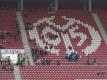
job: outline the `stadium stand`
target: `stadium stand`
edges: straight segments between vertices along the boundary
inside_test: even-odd
[[[20,35],[20,31],[19,30],[17,21],[16,16],[16,9],[14,8],[5,7],[1,7],[0,10],[0,46],[1,48],[10,49],[22,49],[23,47]]]
[[[59,56],[49,53],[49,55],[48,57],[55,63],[58,57],[60,59],[62,64],[64,64],[64,57],[66,54],[67,49],[68,51],[69,44],[67,45],[65,45],[66,41],[64,43],[63,41],[65,40],[64,35],[66,32],[68,35],[68,39],[70,39],[71,42],[73,46],[74,50],[81,54],[82,58],[81,57],[77,63],[84,64],[86,64],[87,60],[87,57],[84,55],[88,55],[85,53],[89,53],[90,58],[91,62],[95,57],[96,59],[98,64],[106,64],[106,63],[102,62],[106,60],[105,53],[106,55],[106,48],[107,48],[105,43],[102,37],[101,36],[97,26],[96,25],[92,16],[91,17],[91,13],[87,11],[75,10],[60,10],[56,13],[48,13],[46,10],[42,9],[34,10],[36,9],[28,9],[23,12],[25,23],[26,25],[29,38],[29,40],[31,48],[38,49],[46,50],[45,49],[45,48],[39,44],[38,45],[37,39],[36,39],[33,37],[38,35],[38,37],[42,40],[43,40],[44,45],[48,45],[49,48],[49,45],[56,46],[54,47],[60,49],[59,54]],[[95,29],[96,35],[95,33],[94,37],[97,36],[95,41],[94,40],[95,38],[92,37],[93,31],[94,30],[89,30],[89,31],[85,28],[83,28],[84,26],[86,27],[85,24],[88,24],[88,28],[90,25]],[[47,21],[42,22],[44,18],[44,21],[47,17],[47,20],[50,19],[50,21],[51,22]],[[66,18],[72,18],[70,23],[70,20],[65,19],[66,17],[68,17]],[[44,39],[47,38],[44,36],[48,36],[49,38],[49,40]],[[37,32],[35,33],[32,32],[36,29],[37,29]],[[50,36],[54,36],[57,35],[55,39]],[[74,27],[74,31],[76,31],[76,34],[75,32],[73,33],[72,31]],[[54,40],[56,39],[56,44],[54,44]],[[45,31],[48,30],[47,33],[43,32],[44,31]],[[89,49],[87,46],[91,45]],[[73,20],[72,19],[75,19],[73,24]],[[64,34],[61,34],[61,30],[62,32]],[[85,47],[87,47],[88,48],[86,50]],[[53,40],[53,43],[50,41]],[[51,21],[52,19],[53,21],[52,23]],[[96,44],[95,45],[95,46],[92,45]],[[66,27],[68,28],[63,28]],[[47,35],[42,35],[45,34]],[[66,35],[65,37],[67,38]],[[78,14],[79,12],[79,16]],[[79,30],[78,28],[79,26]],[[53,30],[53,34],[52,32]],[[58,38],[58,42],[57,40]],[[54,51],[52,52],[54,53]],[[36,16],[37,15],[39,16]],[[47,27],[48,26],[50,27]],[[59,37],[60,36],[62,37]],[[82,51],[83,50],[85,51]]]
[[[64,80],[68,80],[83,79],[105,79],[107,78],[106,71],[106,67],[102,66],[65,66],[67,65],[59,66],[55,65],[45,66],[41,65],[43,66],[26,66],[20,67],[22,78],[24,80],[35,80],[33,79],[40,80],[62,80],[60,79]]]
[[[93,16],[91,11],[96,10],[96,6],[97,6],[101,7],[98,5],[100,2],[99,0],[93,0],[91,5],[91,0],[89,2],[84,0],[73,0],[69,0],[66,2],[67,0],[59,0],[59,6],[58,4],[56,12],[48,12],[50,7],[52,6],[48,6],[48,3],[53,4],[53,10],[56,9],[54,3],[49,0],[44,0],[47,2],[43,2],[43,0],[37,0],[37,2],[32,0],[28,1],[28,0],[24,1],[24,6],[23,5],[23,0],[19,0],[13,1],[13,2],[15,6],[17,3],[17,9],[15,8],[11,8],[13,5],[10,5],[12,4],[11,2],[7,1],[6,5],[4,1],[0,0],[0,51],[4,50],[2,49],[20,49],[27,48],[23,50],[22,54],[18,54],[17,58],[19,58],[17,65],[11,64],[15,66],[11,66],[14,71],[9,70],[5,70],[3,69],[3,65],[0,65],[0,80],[107,80],[107,45],[104,40],[102,36],[103,35],[100,31]],[[21,31],[22,28],[24,33],[25,29],[26,29],[26,30],[30,47],[31,49],[35,65],[32,65],[31,60],[30,60],[32,56],[28,55],[27,52],[25,54],[24,50],[28,50],[29,46],[24,46],[24,40],[22,43],[22,38],[20,35]],[[105,9],[100,11],[101,16],[103,20],[102,20],[107,26],[106,21],[106,13]],[[1,52],[0,53],[0,62],[6,62],[4,56],[3,59],[2,58]],[[7,6],[8,2],[11,7],[1,7],[4,4]],[[24,19],[25,28],[24,27],[23,29],[24,25],[18,23],[18,21],[23,22]],[[11,60],[10,56],[9,55],[7,61]],[[14,54],[15,52],[10,50],[10,53]],[[84,4],[84,10],[82,10],[83,6]],[[97,5],[96,1],[99,1]],[[7,53],[9,52],[7,51],[3,51]],[[20,15],[16,13],[18,13],[19,11]],[[24,11],[22,8],[24,7]],[[89,7],[89,11],[87,10]],[[97,15],[95,11],[94,13]],[[25,38],[26,40],[27,42],[27,38]],[[71,56],[70,58],[67,56]],[[78,56],[77,58],[74,56]],[[5,66],[7,66],[6,63]],[[101,9],[104,7],[100,8]],[[70,54],[75,54],[73,55]]]

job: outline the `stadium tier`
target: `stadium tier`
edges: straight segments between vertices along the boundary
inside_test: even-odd
[[[45,66],[47,65],[43,66],[43,65],[41,66],[26,66],[20,67],[22,78],[24,80],[69,80],[84,79],[94,79],[92,80],[97,79],[107,79],[107,76],[105,72],[106,68],[107,67],[101,66],[65,66],[67,65],[59,66],[61,65],[57,66],[55,65]]]
[[[0,80],[107,80],[107,37],[106,33],[107,25],[107,15],[106,17],[107,11],[107,0],[0,0]],[[98,9],[99,13],[97,11]]]
[[[78,10],[59,10],[58,12],[54,13],[48,13],[46,10],[42,9],[26,9],[25,11],[24,9],[23,15],[26,26],[27,33],[29,37],[29,41],[31,48],[36,49],[37,49],[39,54],[39,50],[40,51],[44,52],[46,50],[48,53],[48,57],[51,59],[52,63],[55,63],[57,59],[60,59],[62,65],[63,64],[64,64],[65,55],[70,53],[72,52],[76,52],[81,55],[81,58],[75,63],[82,64],[87,64],[87,55],[91,57],[90,58],[91,61],[96,58],[97,62],[97,64],[106,64],[106,49],[107,47],[96,24],[90,12],[86,11]],[[66,63],[72,63],[71,61],[69,62],[69,61]],[[71,49],[68,48],[70,47]]]
[[[23,47],[20,35],[20,31],[18,27],[18,24],[16,16],[16,9],[14,8],[9,8],[3,7],[5,8],[0,8],[0,48],[5,49],[22,49]]]

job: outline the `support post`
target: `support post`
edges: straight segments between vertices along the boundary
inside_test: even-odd
[[[23,0],[17,0],[17,11],[22,11],[23,9]]]
[[[23,8],[24,0],[21,0],[21,9],[19,10],[23,11]]]
[[[82,0],[84,1],[83,4],[84,4],[83,9],[86,10],[87,8],[86,0]]]
[[[55,0],[55,11],[59,10],[58,9],[58,0]]]
[[[89,10],[91,13],[92,9],[92,0],[89,0]]]

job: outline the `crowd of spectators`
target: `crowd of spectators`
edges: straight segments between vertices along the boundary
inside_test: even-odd
[[[2,69],[6,71],[10,70],[13,71],[14,69],[13,65],[12,65],[10,56],[5,56],[7,57],[1,57],[0,60],[0,64],[2,65]]]
[[[19,30],[14,32],[4,31],[0,31],[0,39],[3,39],[4,41],[5,37],[6,36],[7,36],[15,38],[18,36],[19,36],[20,32]]]
[[[34,63],[39,65],[40,64],[46,65],[45,64],[49,65],[51,62],[51,61],[48,56],[48,52],[44,50],[40,49],[39,49],[35,48],[37,49],[32,49],[32,54],[34,57],[33,56],[34,60]]]

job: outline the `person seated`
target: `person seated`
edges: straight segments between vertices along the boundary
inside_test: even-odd
[[[42,60],[38,58],[36,62],[38,63],[36,64],[41,64],[41,62]]]
[[[50,59],[46,59],[45,61],[47,65],[49,65],[51,61]]]
[[[72,52],[68,57],[69,60],[73,61],[77,61],[79,59],[79,55],[74,52]]]
[[[103,76],[107,73],[105,72],[97,72],[98,77],[99,75],[103,75]]]
[[[8,70],[13,71],[14,71],[14,69],[13,65],[8,65]]]
[[[65,55],[65,60],[69,59],[68,58],[68,55]]]
[[[56,60],[56,64],[59,65],[60,65],[60,60]]]
[[[96,60],[95,58],[92,62],[92,65],[95,65],[96,64]]]
[[[22,64],[25,64],[25,58],[22,59]]]
[[[65,64],[68,60],[68,54],[66,54],[65,57],[64,61],[65,59]]]
[[[41,59],[41,64],[44,65],[46,64],[46,59],[42,58],[44,59]]]
[[[3,62],[3,57],[1,57],[0,59],[0,63],[2,66]]]

